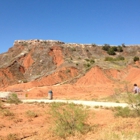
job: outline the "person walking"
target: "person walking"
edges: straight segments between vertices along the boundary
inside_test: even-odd
[[[136,85],[138,84],[134,84],[134,86],[133,90],[134,94],[139,94],[140,90],[138,86]]]

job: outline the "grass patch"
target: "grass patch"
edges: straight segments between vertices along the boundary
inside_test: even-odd
[[[136,95],[131,93],[126,94],[128,95],[127,102],[131,107],[135,114],[137,114],[137,116],[140,116],[140,94]]]
[[[30,118],[34,118],[38,117],[38,114],[36,112],[29,110],[27,111],[26,112],[26,116]]]
[[[7,109],[0,109],[0,114],[5,117],[10,116],[14,116],[14,113]]]
[[[19,140],[18,136],[15,134],[11,134],[11,133],[7,135],[6,140]]]
[[[125,102],[129,104],[129,107],[121,108],[123,107],[116,107],[115,110],[115,116],[119,116],[127,118],[128,117],[140,117],[140,95],[136,95],[132,93],[127,93],[126,96],[126,98],[124,98]]]
[[[4,108],[3,105],[3,104],[0,100],[0,115],[1,115],[5,117],[10,116],[14,116],[14,113],[9,110]]]
[[[8,97],[7,101],[8,103],[12,103],[17,104],[21,103],[21,101],[18,97],[17,94],[13,93]]]
[[[96,131],[99,131],[97,132],[98,138],[93,139],[95,140],[140,140],[140,131],[139,127],[140,123],[139,122],[139,118],[130,119],[128,118],[116,118],[117,121],[109,125],[105,129],[100,128]]]
[[[140,140],[140,134],[136,132],[124,132],[126,131],[115,132],[110,130],[106,132],[104,131],[105,132],[101,132],[100,136],[99,134],[100,140]]]
[[[116,107],[114,108],[115,112],[115,116],[118,117],[120,116],[125,118],[132,117],[137,117],[137,115],[134,110],[132,110],[128,107],[123,108],[121,107]]]
[[[128,97],[127,93],[116,93],[114,94],[104,98],[98,99],[98,101],[112,102],[121,103],[122,101],[122,103],[127,101],[126,100]]]

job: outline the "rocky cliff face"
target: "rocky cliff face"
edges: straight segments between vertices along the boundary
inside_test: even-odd
[[[64,42],[47,40],[49,41],[41,40],[28,40],[26,41],[22,40],[17,40],[19,41],[15,41],[13,47],[9,49],[6,53],[0,55],[0,71],[1,75],[0,82],[2,87],[19,83],[33,81],[39,78],[41,78],[45,76],[52,75],[55,73],[60,73],[63,71],[63,74],[66,73],[65,77],[60,74],[60,79],[62,79],[53,83],[54,84],[67,80],[72,77],[78,75],[78,71],[81,71],[81,67],[84,67],[79,63],[83,63],[84,59],[93,57],[92,51],[97,51],[95,52],[97,53],[93,55],[97,55],[99,54],[101,50],[97,49],[93,49],[91,45],[71,44],[65,44]],[[72,74],[72,69],[75,69],[76,73]]]
[[[113,82],[116,80],[120,80],[121,78],[119,75],[121,70],[127,68],[129,64],[136,68],[135,62],[134,64],[133,59],[134,56],[139,56],[140,52],[140,46],[136,45],[132,46],[127,46],[123,48],[123,52],[117,52],[115,56],[111,56],[115,58],[122,55],[125,59],[124,61],[115,61],[113,62],[105,61],[105,57],[110,57],[102,48],[103,47],[93,44],[67,44],[63,42],[59,41],[45,40],[17,40],[10,49],[6,53],[0,54],[0,85],[1,89],[6,88],[13,85],[19,85],[23,83],[27,84],[28,83],[34,83],[34,86],[46,86],[59,85],[71,83],[72,84],[77,83],[81,84],[83,83],[89,85],[85,81],[85,79],[90,80],[84,76],[87,75],[91,75],[91,78],[95,80],[89,83],[95,85],[98,80],[100,83],[109,82]],[[112,75],[111,77],[111,68],[118,74],[116,76]],[[136,67],[139,68],[139,65]],[[95,69],[91,71],[91,69]]]

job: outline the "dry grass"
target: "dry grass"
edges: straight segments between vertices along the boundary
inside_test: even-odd
[[[140,140],[140,128],[139,130],[140,126],[140,118],[135,119],[135,121],[132,119],[129,118],[125,119],[119,118],[118,117],[117,122],[116,122],[109,126],[104,129],[98,130],[99,131],[98,136],[99,137],[94,140]]]
[[[5,138],[9,137],[9,139],[16,138],[16,136],[20,138],[24,138],[24,140],[63,140],[63,138],[61,138],[54,133],[53,132],[51,128],[53,127],[54,123],[50,114],[49,115],[50,105],[48,104],[23,104],[19,105],[12,105],[10,109],[10,111],[14,113],[15,115],[13,120],[9,120],[8,117],[1,117],[0,120],[1,124],[0,131],[5,133]],[[88,117],[86,121],[86,125],[87,124],[92,128],[88,132],[83,134],[81,133],[76,132],[73,136],[68,136],[64,139],[67,140],[139,140],[140,138],[140,118],[127,118],[115,117],[113,111],[99,108],[88,108]],[[30,114],[37,114],[34,112],[38,112],[42,114],[37,117],[33,117],[31,121],[25,116],[25,111],[33,112]],[[12,128],[7,128],[10,126],[9,121],[12,125]],[[2,119],[3,120],[8,123],[3,123],[3,126],[2,123]],[[22,131],[22,136],[17,134],[21,134]],[[15,129],[18,128],[17,130]],[[8,131],[3,131],[6,130]],[[6,139],[1,139],[4,140]]]

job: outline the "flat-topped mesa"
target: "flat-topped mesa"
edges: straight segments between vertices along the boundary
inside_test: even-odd
[[[56,40],[44,40],[38,39],[35,39],[31,40],[15,40],[13,45],[22,44],[26,45],[29,44],[35,44],[38,43],[36,44],[40,43],[51,44],[64,44],[66,43]]]
[[[92,47],[92,44],[84,44],[72,43],[66,43],[62,46],[67,47],[76,47],[74,48],[79,47],[83,48],[88,47]]]

